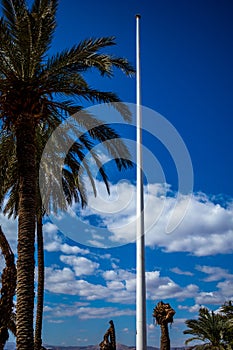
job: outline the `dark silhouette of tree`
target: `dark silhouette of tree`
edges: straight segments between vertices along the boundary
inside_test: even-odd
[[[4,349],[5,344],[9,337],[8,329],[15,335],[16,333],[15,318],[13,296],[14,298],[16,287],[16,269],[14,261],[14,255],[6,238],[0,226],[0,247],[3,255],[5,259],[5,267],[3,270],[1,277],[1,287],[0,294],[1,292],[0,305],[0,350]]]

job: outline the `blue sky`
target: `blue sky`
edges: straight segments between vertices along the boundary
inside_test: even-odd
[[[173,346],[183,345],[185,338],[183,334],[185,320],[196,317],[200,304],[216,311],[225,300],[233,299],[233,272],[232,263],[233,241],[232,130],[233,98],[233,28],[232,15],[233,5],[231,1],[171,0],[167,1],[157,0],[94,1],[60,0],[57,19],[58,24],[51,53],[70,47],[84,38],[115,35],[117,45],[109,50],[115,54],[126,57],[135,65],[135,13],[141,13],[142,104],[171,123],[188,149],[192,164],[194,179],[192,193],[179,193],[180,189],[177,174],[177,163],[174,159],[174,154],[166,149],[170,139],[174,140],[170,128],[163,144],[156,139],[157,133],[155,119],[151,118],[151,124],[146,124],[143,134],[145,149],[150,151],[153,163],[150,169],[150,156],[144,155],[149,164],[145,171],[146,225],[153,225],[146,235],[147,319],[148,345],[159,346],[159,328],[154,325],[152,315],[155,304],[161,300],[170,302],[176,313],[170,333]],[[97,180],[99,198],[95,199],[90,191],[89,207],[80,212],[81,220],[63,221],[62,236],[59,231],[62,224],[54,219],[44,224],[45,238],[46,281],[43,340],[47,344],[79,345],[96,344],[101,341],[110,319],[114,320],[118,342],[130,345],[135,345],[135,245],[134,241],[135,187],[135,169],[118,175],[106,155],[106,168],[109,172],[112,196],[108,199],[102,183]],[[94,72],[87,77],[92,86],[117,92],[123,101],[135,104],[135,78],[127,78],[118,71],[113,79],[102,79]],[[176,216],[182,215],[188,202],[186,216],[169,236],[165,231],[169,216],[176,205]],[[8,220],[1,215],[1,224],[15,248],[16,223]],[[125,125],[118,127],[125,139],[133,141],[134,132]],[[110,235],[108,247],[102,248],[104,234]],[[190,179],[190,171],[184,167],[181,175]],[[74,236],[73,224],[77,226],[77,240]],[[174,153],[178,142],[175,138]]]

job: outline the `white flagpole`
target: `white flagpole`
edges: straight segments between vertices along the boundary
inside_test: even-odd
[[[146,297],[145,274],[145,256],[144,252],[145,248],[144,237],[144,205],[143,186],[142,151],[142,133],[141,128],[142,124],[141,117],[141,94],[140,59],[140,31],[139,29],[140,15],[136,15],[136,86],[136,99],[137,105],[136,109],[137,129],[137,229],[136,252],[136,325],[136,350],[146,350],[147,345],[146,334]]]

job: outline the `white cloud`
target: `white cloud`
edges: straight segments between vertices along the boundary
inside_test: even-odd
[[[190,195],[175,195],[170,191],[168,196],[169,185],[165,184],[151,184],[145,187],[145,219],[146,245],[152,247],[160,247],[166,252],[188,252],[198,256],[203,256],[219,254],[225,254],[233,252],[233,207],[229,205],[226,209],[218,204],[213,203],[206,195],[201,193]],[[102,201],[98,198],[90,197],[89,207],[82,214],[87,215],[95,214],[99,216],[102,223],[106,226],[109,231],[109,238],[113,244],[125,244],[129,242],[135,241],[135,236],[136,228],[135,217],[136,189],[134,185],[122,181],[120,184],[112,185],[113,198],[108,198],[101,187]],[[166,233],[168,225],[175,227],[180,218],[184,218],[171,234]]]
[[[48,222],[47,222],[43,225],[44,237],[44,249],[49,252],[61,252],[65,254],[78,254],[85,255],[90,253],[91,252],[87,249],[83,249],[77,246],[72,246],[67,244],[62,241],[62,237],[58,235],[58,227],[52,223]]]
[[[135,304],[136,290],[136,272],[133,270],[124,270],[115,265],[113,269],[101,271],[99,263],[83,257],[71,255],[61,255],[61,262],[68,264],[71,268],[65,267],[62,269],[55,267],[46,268],[46,274],[45,287],[48,292],[77,296],[82,301],[104,300],[105,302],[127,304],[131,305]],[[147,300],[159,300],[174,299],[179,300],[194,299],[194,305],[190,306],[184,306],[180,305],[179,309],[187,310],[190,312],[197,312],[201,305],[221,305],[225,300],[229,300],[233,298],[233,279],[225,278],[231,276],[226,270],[218,268],[209,269],[205,266],[198,266],[198,269],[206,273],[208,272],[211,277],[215,270],[225,279],[216,285],[216,290],[200,290],[196,284],[179,285],[168,276],[162,276],[160,271],[155,270],[146,272],[146,282]],[[89,276],[95,274],[95,282],[93,283],[87,280]],[[111,256],[107,255],[107,259],[111,261]],[[184,271],[178,270],[179,274]]]
[[[197,304],[201,304],[205,305],[206,304],[219,305],[223,303],[224,301],[222,294],[215,291],[210,291],[212,292],[200,292],[195,299],[195,300]]]
[[[98,264],[88,259],[82,257],[68,256],[62,256],[61,259],[64,262],[69,264],[73,268],[64,268],[60,270],[56,268],[46,268],[46,275],[45,286],[48,291],[56,293],[79,296],[82,300],[90,301],[91,300],[104,300],[111,303],[134,304],[135,302],[136,290],[136,273],[134,272],[121,269],[102,271],[99,277],[101,282],[101,275],[105,282],[98,283],[98,278],[95,283],[91,283],[84,279],[79,279],[81,273],[85,278],[84,271],[87,276],[94,273],[95,269],[99,268]],[[197,286],[192,284],[181,287],[170,278],[160,276],[160,271],[150,271],[146,273],[147,300],[159,300],[171,298],[176,298],[180,300],[197,297],[199,291]],[[82,268],[82,263],[84,267]]]
[[[75,303],[71,305],[64,304],[54,304],[52,308],[46,312],[46,318],[52,318],[52,317],[56,318],[77,316],[80,319],[100,319],[109,318],[110,314],[112,318],[122,316],[128,316],[135,315],[135,310],[119,308],[115,307],[94,307],[78,305]]]
[[[1,213],[0,214],[0,224],[2,228],[3,233],[4,233],[14,253],[16,253],[17,247],[17,234],[18,230],[17,225],[18,225],[18,221],[16,218],[15,220],[11,218],[9,219]]]
[[[111,281],[107,282],[107,287],[110,289],[115,291],[124,289],[124,283],[120,281]]]
[[[191,313],[198,313],[199,309],[204,306],[199,304],[195,304],[191,306],[183,305],[178,305],[178,309],[181,310],[187,310]]]
[[[233,300],[233,280],[226,280],[222,282],[219,282],[217,285],[217,287],[220,291],[226,302],[228,300]]]
[[[52,319],[48,319],[47,322],[52,323],[58,324],[63,323],[64,323],[64,320]]]
[[[152,323],[152,324],[147,325],[149,331],[156,329],[155,328],[155,324]]]
[[[226,270],[222,268],[218,267],[208,266],[204,265],[204,266],[197,265],[196,268],[199,271],[204,273],[208,275],[208,277],[204,278],[204,281],[209,282],[218,281],[224,279],[233,279],[233,274],[231,274]]]
[[[176,318],[175,316],[174,320],[174,324],[175,326],[179,324],[184,325],[186,320],[188,319],[184,318]]]
[[[59,269],[54,269],[50,267],[46,267],[48,268],[45,268],[45,279],[47,284],[53,284],[55,285],[61,283],[65,283],[71,281],[73,281],[74,277],[74,273],[71,269],[67,268]]]
[[[181,287],[178,285],[168,277],[161,277],[159,271],[150,271],[146,273],[146,279],[147,299],[154,300],[158,300],[171,298],[184,299],[194,297],[198,294],[198,286],[191,284],[185,287]],[[109,285],[109,280],[117,284],[118,287],[122,286],[122,291],[120,296],[125,297],[125,301],[131,299],[135,300],[136,284],[136,274],[128,271],[120,270],[116,271],[114,270],[104,271],[103,276],[107,281],[107,285]],[[116,295],[113,299],[117,299]]]
[[[84,257],[79,257],[72,255],[67,256],[63,255],[61,255],[60,258],[61,261],[66,264],[71,265],[74,271],[76,276],[88,275],[92,275],[96,270],[99,266],[99,263],[94,262],[91,260]]]
[[[146,272],[147,292],[147,297],[152,300],[160,300],[164,299],[175,298],[179,300],[183,300],[187,298],[192,298],[196,296],[198,292],[198,286],[194,285],[195,284],[190,284],[184,287],[181,287],[168,277],[161,277],[159,271],[153,271],[151,272]]]
[[[87,243],[92,246],[98,248],[107,248],[107,245],[106,244],[101,242],[97,240],[93,240],[95,239],[91,240],[88,240]]]
[[[75,295],[79,296],[83,299],[88,300],[98,300],[105,299],[109,296],[109,291],[107,287],[99,284],[93,284],[83,279],[76,279],[75,273],[71,269],[67,268],[59,269],[46,268],[45,273],[46,271],[45,278],[45,289],[49,291],[49,292],[70,295]]]
[[[193,273],[188,271],[183,271],[179,268],[177,267],[173,267],[175,268],[171,268],[170,271],[176,274],[180,275],[193,276]]]
[[[128,333],[129,331],[129,329],[127,327],[122,330],[124,333]]]
[[[60,250],[62,253],[69,254],[89,254],[89,250],[87,249],[81,249],[80,247],[76,246],[71,246],[65,243],[60,246]]]

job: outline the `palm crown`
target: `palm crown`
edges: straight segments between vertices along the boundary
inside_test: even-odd
[[[202,306],[199,311],[199,315],[198,319],[192,319],[185,322],[188,327],[189,328],[182,333],[192,335],[192,337],[186,340],[186,344],[192,341],[197,340],[201,341],[204,343],[194,346],[194,349],[225,349],[226,332],[227,332],[229,326],[222,316],[222,315],[213,312]]]
[[[36,0],[30,11],[27,7],[24,0],[2,0],[4,17],[0,21],[1,40],[0,45],[0,88],[1,92],[0,101],[1,118],[6,126],[14,126],[21,113],[29,113],[37,124],[44,119],[48,121],[53,115],[62,119],[65,113],[74,113],[81,108],[73,103],[73,97],[84,98],[90,101],[105,102],[110,103],[119,102],[119,98],[113,92],[104,92],[92,89],[84,79],[82,73],[93,67],[97,69],[102,76],[112,77],[114,67],[119,68],[128,75],[135,71],[126,60],[103,53],[99,50],[115,44],[113,37],[108,37],[84,40],[79,44],[48,59],[46,54],[50,46],[55,28],[55,17],[58,0]],[[116,106],[128,121],[131,115],[124,104],[118,104]],[[55,98],[59,95],[59,99]]]

